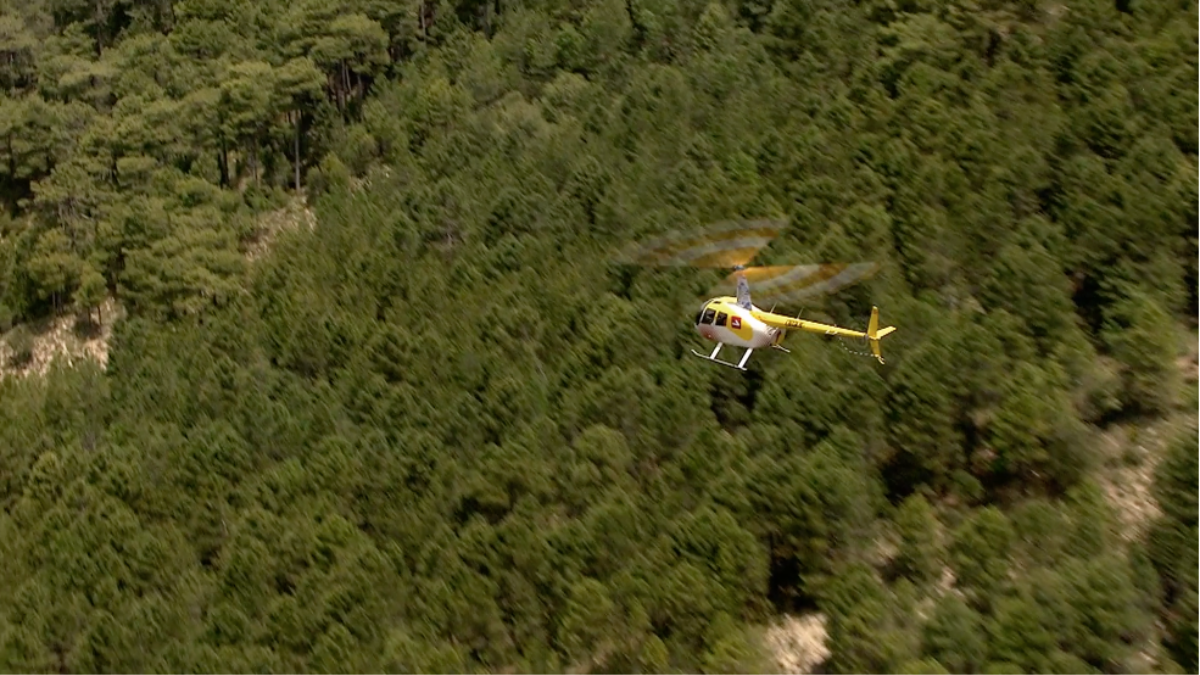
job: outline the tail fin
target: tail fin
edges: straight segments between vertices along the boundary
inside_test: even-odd
[[[878,307],[873,307],[869,322],[867,333],[868,341],[873,354],[881,364],[884,363],[880,348],[880,340],[897,329],[893,326],[889,326],[882,329],[878,329]]]

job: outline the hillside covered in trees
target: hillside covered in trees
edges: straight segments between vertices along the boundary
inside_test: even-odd
[[[1194,2],[1131,0],[495,0],[0,0],[0,320],[6,360],[0,386],[0,670],[34,672],[448,671],[739,672],[776,669],[760,629],[783,613],[818,612],[827,618],[830,672],[1196,672],[1197,666],[1197,383],[1176,362],[1195,347],[1197,306],[1197,10]],[[610,264],[612,251],[659,233],[727,218],[787,217],[791,225],[764,262],[879,261],[882,272],[805,313],[860,328],[872,303],[896,326],[882,366],[814,336],[789,337],[790,354],[757,354],[746,376],[687,355],[699,342],[690,321],[714,273],[630,269]],[[63,314],[111,327],[105,366],[86,360],[26,376],[38,323]],[[1150,515],[1132,523],[1109,493],[1142,474]],[[312,228],[278,216],[313,212]]]

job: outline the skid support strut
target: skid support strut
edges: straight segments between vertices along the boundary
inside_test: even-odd
[[[710,355],[704,355],[694,350],[690,350],[692,354],[700,358],[722,365],[737,369],[746,372],[745,365],[754,349],[746,349],[740,360],[737,364],[721,360],[716,358],[723,344],[718,343]]]

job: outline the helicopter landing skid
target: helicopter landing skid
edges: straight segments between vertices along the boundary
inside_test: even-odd
[[[746,373],[745,365],[754,349],[747,349],[744,353],[739,363],[735,364],[715,358],[720,349],[720,345],[709,355],[704,355],[692,349],[691,353],[698,357],[718,364],[737,369]]]

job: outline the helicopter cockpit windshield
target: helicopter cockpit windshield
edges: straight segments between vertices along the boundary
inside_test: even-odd
[[[696,319],[696,325],[710,325],[713,323],[716,312],[708,303],[701,310]]]

